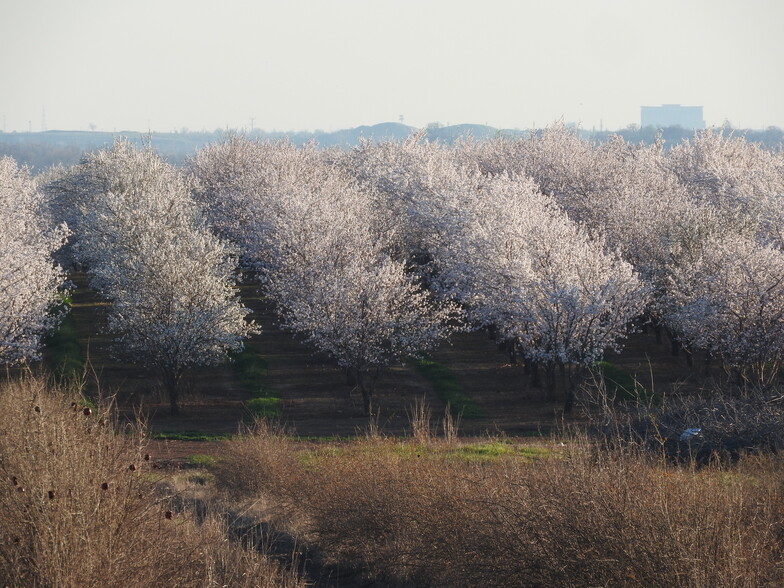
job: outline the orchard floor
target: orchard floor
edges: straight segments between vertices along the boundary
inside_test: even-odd
[[[253,420],[244,405],[251,395],[229,364],[196,370],[185,379],[178,417],[170,418],[168,403],[154,377],[133,365],[113,361],[109,339],[99,331],[105,320],[106,307],[95,294],[81,286],[75,293],[72,314],[84,357],[88,359],[88,392],[92,397],[115,394],[120,413],[127,419],[143,418],[153,435],[190,433],[211,437],[236,434],[240,428]],[[273,309],[250,288],[244,287],[243,301],[254,310],[253,317],[263,329],[251,342],[268,363],[262,385],[280,399],[281,423],[290,434],[307,438],[348,437],[367,432],[371,420],[363,413],[361,397],[346,384],[344,373],[328,358],[315,353],[291,334],[278,328]],[[523,436],[546,434],[566,423],[580,421],[579,411],[566,418],[562,415],[562,400],[547,401],[542,390],[532,386],[521,365],[510,365],[507,357],[484,332],[462,333],[433,353],[431,358],[451,370],[462,389],[485,414],[481,419],[462,419],[459,430],[466,436],[498,435]],[[653,333],[635,333],[620,355],[610,354],[607,359],[629,372],[648,388],[662,395],[677,389],[694,389],[706,383],[702,368],[687,368],[684,357],[672,357],[667,339],[658,345]],[[424,398],[431,410],[434,423],[444,415],[445,407],[427,380],[412,363],[391,368],[379,377],[374,398],[378,413],[375,423],[383,434],[405,434],[409,421],[409,412],[414,402]],[[155,452],[163,459],[177,459],[219,448],[221,441],[155,441]]]

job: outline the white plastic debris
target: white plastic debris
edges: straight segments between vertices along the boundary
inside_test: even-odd
[[[679,440],[682,442],[691,440],[695,437],[700,435],[701,428],[687,428],[680,436]]]

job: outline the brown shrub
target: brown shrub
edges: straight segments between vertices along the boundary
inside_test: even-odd
[[[742,394],[728,385],[717,385],[708,390],[692,394],[676,394],[647,403],[635,402],[613,404],[609,401],[605,385],[601,381],[585,388],[585,413],[592,422],[593,427],[608,445],[643,444],[657,455],[663,452],[673,459],[706,463],[718,457],[724,461],[736,459],[741,455],[758,452],[775,453],[784,449],[784,391],[781,387]]]
[[[44,380],[29,376],[0,383],[0,516],[0,581],[3,585],[72,587],[99,586],[265,586],[295,585],[292,578],[281,576],[276,565],[261,555],[227,543],[225,528],[215,519],[198,526],[187,512],[174,513],[168,520],[165,513],[171,509],[169,496],[161,495],[151,463],[145,460],[145,436],[139,427],[116,432],[107,406],[83,411],[78,394],[50,387]]]
[[[327,560],[345,567],[360,568],[377,581],[415,586],[535,586],[613,585],[648,586],[740,586],[781,585],[784,581],[782,557],[784,499],[781,462],[774,458],[746,458],[731,466],[696,468],[676,466],[632,450],[597,452],[586,439],[571,439],[564,451],[534,462],[512,457],[477,463],[458,458],[450,451],[426,451],[421,445],[384,440],[364,440],[351,445],[303,450],[268,431],[239,443],[235,454],[226,457],[218,478],[241,494],[228,476],[238,476],[240,471],[254,472],[254,483],[243,482],[243,491],[282,505],[298,523],[300,536],[318,546]]]

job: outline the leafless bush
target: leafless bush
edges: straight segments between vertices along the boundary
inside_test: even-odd
[[[599,450],[584,438],[569,439],[562,451],[535,462],[513,458],[479,463],[455,458],[452,451],[426,453],[420,444],[390,440],[360,441],[348,446],[300,451],[290,443],[265,433],[263,437],[246,439],[247,449],[234,455],[242,461],[226,466],[225,474],[257,470],[266,472],[263,483],[245,486],[265,490],[268,501],[284,498],[288,510],[297,513],[299,535],[322,550],[326,561],[363,570],[371,578],[386,585],[433,586],[534,586],[614,585],[647,586],[751,586],[780,584],[783,580],[781,511],[784,507],[781,463],[774,457],[746,457],[730,467],[709,466],[696,469],[654,459],[646,450],[629,446],[613,451]],[[270,459],[282,446],[284,458]]]
[[[407,410],[410,426],[411,436],[416,443],[426,445],[438,441],[437,428],[441,428],[443,435],[443,441],[447,443],[453,443],[457,441],[460,422],[460,417],[453,416],[450,404],[446,405],[439,427],[434,425],[432,418],[432,410],[424,398],[417,398]]]
[[[744,453],[777,452],[784,447],[784,394],[779,390],[774,393],[747,395],[739,395],[716,389],[710,393],[690,396],[674,396],[657,405],[636,405],[625,409],[616,407],[604,413],[603,432],[609,440],[638,442],[657,452],[662,451],[671,457],[694,459],[703,464],[712,458],[735,459]]]
[[[424,398],[416,398],[407,411],[411,429],[411,435],[416,442],[424,444],[429,443],[433,437],[432,422],[432,410]]]
[[[487,560],[486,550],[493,556],[494,567],[504,578],[524,578],[523,585],[755,586],[779,583],[782,579],[781,531],[775,510],[784,504],[777,476],[782,466],[770,463],[764,478],[747,478],[740,474],[713,469],[697,471],[657,462],[647,454],[635,451],[595,452],[579,441],[577,448],[560,459],[549,459],[532,465],[509,464],[504,473],[506,484],[492,483],[497,492],[489,501],[476,531],[478,560]]]
[[[275,564],[260,554],[227,543],[225,530],[216,519],[197,526],[189,512],[176,512],[168,496],[162,495],[156,482],[160,478],[146,454],[144,430],[132,427],[117,433],[108,406],[87,407],[77,392],[51,388],[45,380],[31,376],[0,383],[0,484],[0,581],[3,585],[75,587],[196,586],[272,586],[295,585],[292,578],[281,575]]]
[[[460,423],[460,416],[455,417],[452,413],[451,409],[451,405],[447,403],[442,421],[442,426],[444,437],[444,441],[447,443],[453,443],[457,442]]]

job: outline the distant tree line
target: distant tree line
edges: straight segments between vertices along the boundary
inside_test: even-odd
[[[677,126],[658,128],[652,126],[640,127],[636,125],[631,125],[621,130],[584,133],[586,137],[593,141],[600,142],[605,142],[613,135],[619,135],[626,141],[630,143],[652,145],[660,138],[667,148],[672,147],[693,138],[695,134],[694,130]],[[758,129],[747,129],[735,128],[727,123],[717,130],[725,137],[733,136],[744,138],[747,142],[758,144],[767,149],[780,149],[784,141],[784,130],[778,127],[770,126],[762,130]]]
[[[363,126],[331,132],[318,130],[297,132],[218,129],[212,132],[188,132],[186,128],[178,132],[162,133],[55,131],[39,133],[0,133],[0,156],[10,156],[20,165],[29,167],[34,175],[53,165],[75,166],[85,153],[110,146],[117,138],[123,138],[138,146],[151,146],[167,163],[181,165],[200,148],[234,135],[241,135],[253,140],[262,141],[286,140],[299,147],[313,141],[321,148],[339,147],[349,149],[358,145],[363,140],[378,142],[389,140],[402,140],[419,131],[413,127],[398,123],[384,123],[371,126]],[[637,125],[630,125],[624,129],[609,131],[573,129],[580,138],[596,143],[604,143],[616,134],[631,144],[652,145],[661,139],[666,150],[694,137],[694,130],[679,127],[655,128],[650,126],[641,128]],[[427,140],[450,146],[469,137],[478,140],[491,140],[498,137],[517,138],[531,135],[532,130],[498,129],[483,125],[468,124],[445,126],[434,123],[421,131]],[[763,130],[736,129],[726,124],[718,130],[724,136],[743,137],[747,142],[758,144],[767,149],[780,149],[784,141],[784,129],[772,126]]]

